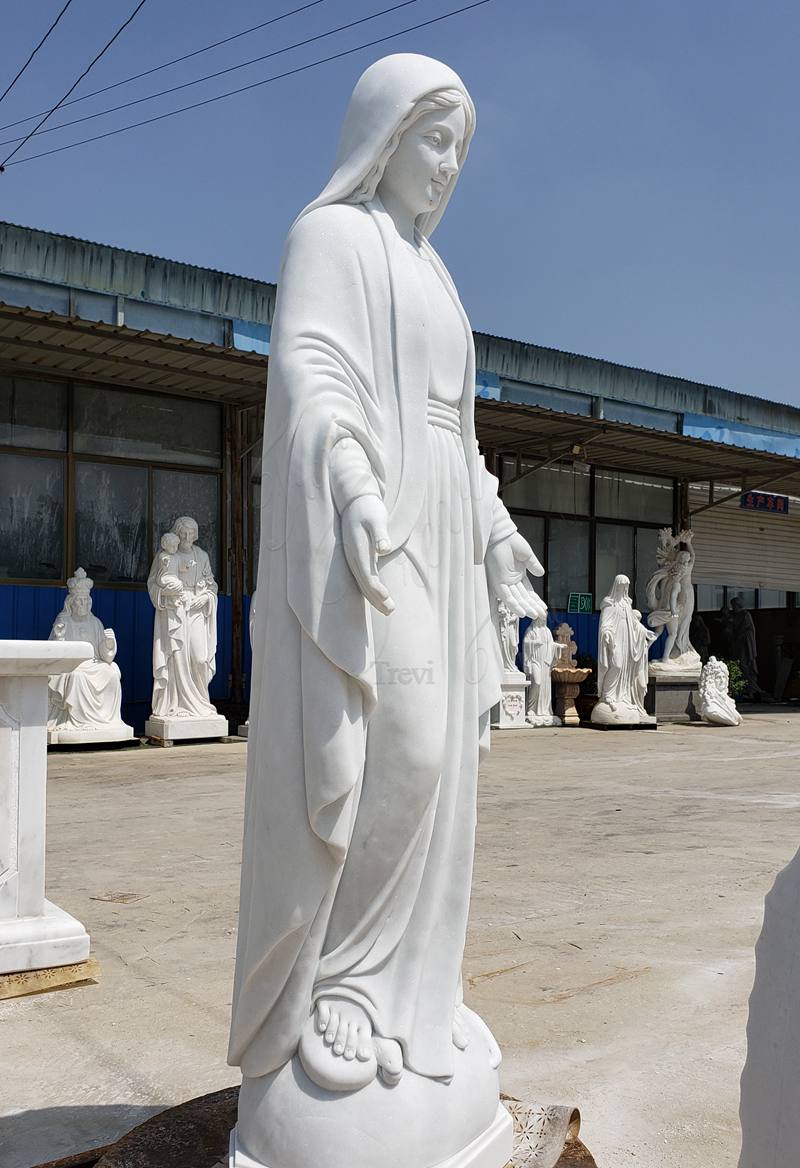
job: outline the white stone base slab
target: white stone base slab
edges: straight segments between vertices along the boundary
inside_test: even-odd
[[[180,718],[168,719],[152,716],[145,723],[145,736],[167,741],[228,737],[228,719],[221,715],[204,718]]]
[[[90,938],[83,925],[69,914],[51,902],[44,900],[44,915],[35,917],[22,917],[0,921],[0,974],[50,968],[84,961],[88,958],[90,949]]]
[[[125,722],[96,729],[68,729],[48,730],[47,737],[48,746],[55,745],[70,745],[113,743],[132,740],[134,736],[134,729]]]
[[[514,1135],[511,1117],[501,1103],[491,1126],[467,1147],[454,1156],[424,1168],[505,1168],[512,1156]],[[231,1133],[228,1168],[273,1168],[255,1160],[238,1147],[236,1127]],[[327,1168],[321,1164],[319,1168]]]

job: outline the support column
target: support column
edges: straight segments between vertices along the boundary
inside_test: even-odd
[[[2,640],[0,644],[0,973],[45,969],[87,960],[91,941],[83,925],[45,898],[45,821],[46,811],[48,676],[68,672],[95,655],[91,644],[84,642]]]

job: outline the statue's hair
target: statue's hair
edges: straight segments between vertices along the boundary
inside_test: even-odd
[[[424,114],[437,109],[449,109],[461,107],[464,111],[466,122],[465,139],[469,139],[474,129],[475,120],[472,105],[462,92],[454,88],[447,88],[434,91],[421,98],[400,124],[392,137],[386,145],[373,167],[358,186],[347,199],[348,203],[356,204],[366,202],[372,199],[383,176],[387,163],[396,150],[404,133],[412,125]]]
[[[178,533],[178,528],[183,525],[191,524],[194,528],[197,534],[199,535],[199,526],[196,520],[192,517],[186,515],[177,518],[174,523],[171,531],[176,534]]]

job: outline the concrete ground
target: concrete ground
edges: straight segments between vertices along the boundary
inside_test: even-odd
[[[745,1024],[764,895],[799,844],[794,810],[800,806],[800,715],[776,712],[750,715],[738,730],[699,726],[663,727],[655,733],[538,730],[498,733],[482,780],[471,922],[465,961],[465,997],[488,1021],[504,1049],[503,1082],[506,1092],[526,1100],[572,1102],[583,1112],[583,1136],[601,1168],[730,1168],[738,1157],[738,1080],[745,1053]],[[21,1168],[107,1142],[159,1109],[238,1081],[225,1059],[235,937],[245,752],[244,743],[50,755],[47,895],[87,924],[103,973],[98,984],[0,1002],[0,1163],[3,1168]]]

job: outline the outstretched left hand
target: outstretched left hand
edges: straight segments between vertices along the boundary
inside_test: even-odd
[[[528,578],[528,573],[541,578],[544,574],[544,569],[525,538],[518,531],[490,547],[486,554],[485,563],[488,583],[491,594],[506,605],[515,616],[536,619],[547,614],[547,606],[533,589]]]

